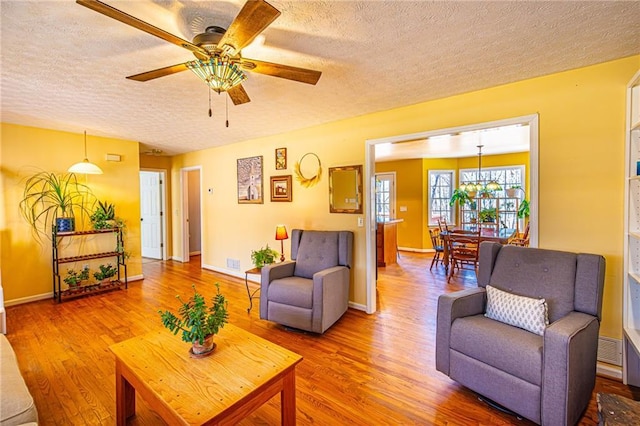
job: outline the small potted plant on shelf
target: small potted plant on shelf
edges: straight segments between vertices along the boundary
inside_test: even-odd
[[[93,224],[93,228],[97,230],[102,229],[114,228],[116,225],[115,213],[115,209],[114,205],[107,202],[98,201],[98,204],[93,214],[91,214],[90,218]]]
[[[496,219],[496,209],[494,208],[486,208],[488,209],[484,209],[479,212],[479,221],[482,223],[494,223]]]
[[[117,268],[111,264],[103,265],[99,265],[99,271],[94,272],[93,274],[97,281],[103,284],[106,284],[110,282],[110,278],[117,274]]]
[[[253,263],[256,268],[261,268],[265,265],[269,264],[274,263],[276,259],[280,256],[280,253],[270,248],[267,243],[266,248],[261,248],[260,250],[256,250],[252,251],[251,255],[251,259]]]
[[[89,279],[89,267],[85,266],[79,273],[73,269],[68,269],[67,276],[63,280],[69,287],[69,289],[75,289],[79,287],[81,282]]]
[[[176,335],[180,332],[183,341],[193,344],[190,351],[195,357],[208,355],[215,349],[214,336],[228,322],[227,301],[220,291],[219,283],[215,283],[216,293],[212,299],[212,305],[207,307],[205,297],[197,292],[195,285],[191,285],[195,293],[187,301],[183,301],[179,295],[175,297],[182,303],[177,315],[167,310],[158,312],[165,327]]]

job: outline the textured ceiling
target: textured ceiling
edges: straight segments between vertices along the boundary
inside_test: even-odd
[[[143,83],[128,80],[124,77],[193,59],[190,52],[69,1],[13,1],[1,0],[1,119],[5,122],[140,141],[142,151],[155,148],[172,155],[287,131],[594,64],[640,53],[640,2],[481,2],[371,1],[269,1],[283,14],[263,32],[264,39],[243,50],[243,56],[323,71],[316,87],[255,73],[243,84],[252,102],[238,106],[228,103],[230,127],[225,127],[225,95],[212,94],[213,118],[208,117],[208,92],[204,83],[188,71]],[[188,40],[209,25],[228,26],[245,2],[241,0],[217,1],[108,1],[108,4]]]

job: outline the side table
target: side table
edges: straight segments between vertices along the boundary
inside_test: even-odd
[[[248,276],[249,274],[261,276],[261,268],[255,267],[245,271],[245,284],[250,304],[248,308],[247,307],[247,312],[250,313],[252,306],[252,302],[253,298],[260,298],[256,294],[260,291],[260,287],[251,291],[248,284]]]

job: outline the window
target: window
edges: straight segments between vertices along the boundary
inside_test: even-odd
[[[453,190],[453,186],[455,179],[455,171],[451,170],[430,170],[429,174],[428,219],[428,226],[437,226],[437,218],[444,218],[449,223],[455,223],[455,218],[452,206],[449,205]]]
[[[382,222],[387,221],[391,219],[395,219],[395,172],[388,173],[376,173],[376,222]]]
[[[497,196],[504,197],[504,190],[513,186],[519,185],[524,188],[524,165],[518,166],[495,167],[489,168],[482,168],[479,182],[485,185],[491,181],[498,182],[503,189],[503,191],[497,191]],[[478,169],[460,169],[460,180],[459,184],[474,182],[478,182]]]

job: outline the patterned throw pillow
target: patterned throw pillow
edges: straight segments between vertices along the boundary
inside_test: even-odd
[[[549,323],[548,318],[548,309],[545,299],[538,299],[522,296],[515,295],[488,285],[486,286],[487,300],[487,304],[485,316],[492,319],[521,328],[539,335],[543,335],[545,328]]]

